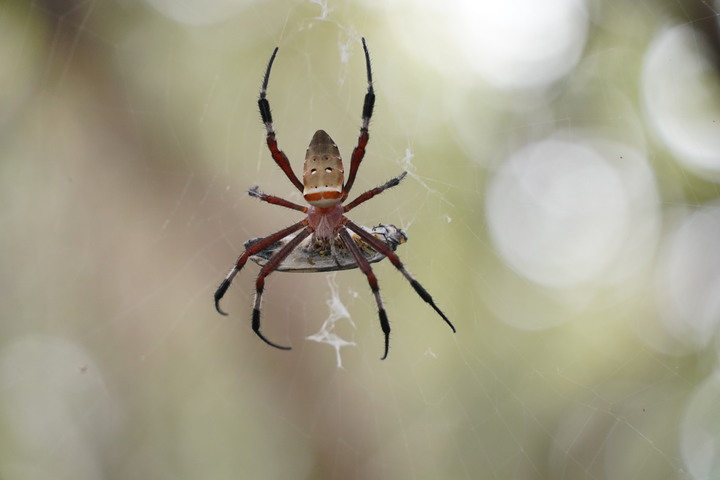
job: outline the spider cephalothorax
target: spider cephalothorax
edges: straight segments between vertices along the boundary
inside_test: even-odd
[[[280,349],[291,349],[271,342],[260,332],[260,311],[265,278],[274,271],[305,272],[328,271],[358,268],[366,275],[377,305],[380,323],[385,338],[384,359],[388,355],[390,326],[380,295],[378,283],[370,265],[386,257],[402,273],[422,299],[438,313],[454,332],[455,328],[442,311],[437,307],[429,293],[416,281],[394,252],[396,247],[408,239],[395,225],[380,225],[372,229],[355,224],[344,215],[350,210],[399,183],[405,176],[405,172],[380,186],[363,193],[348,204],[343,203],[347,198],[364,155],[369,138],[368,128],[375,101],[368,48],[363,37],[362,42],[367,72],[368,90],[364,98],[360,136],[351,156],[349,178],[345,181],[343,162],[338,147],[324,130],[316,130],[307,150],[301,183],[294,173],[286,156],[277,146],[269,102],[266,97],[271,68],[278,50],[274,50],[267,67],[258,102],[260,113],[267,132],[267,143],[273,159],[303,196],[310,206],[299,205],[276,196],[264,194],[256,187],[250,189],[249,194],[265,202],[296,210],[307,215],[302,220],[269,236],[249,240],[233,267],[215,292],[215,305],[218,312],[225,315],[218,305],[234,278],[250,258],[262,267],[256,281],[256,293],[252,317],[252,330],[267,344]]]

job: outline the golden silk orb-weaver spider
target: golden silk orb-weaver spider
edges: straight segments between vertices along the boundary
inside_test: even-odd
[[[267,132],[266,141],[274,161],[308,202],[307,206],[299,205],[279,197],[263,193],[255,186],[248,193],[261,201],[306,213],[305,219],[268,236],[249,240],[244,245],[245,249],[214,294],[215,306],[219,313],[227,315],[218,305],[233,280],[249,258],[262,266],[256,280],[256,291],[252,315],[252,330],[268,345],[285,350],[291,349],[271,341],[260,332],[260,317],[265,278],[274,271],[301,272],[329,271],[359,268],[367,278],[376,302],[380,323],[385,339],[383,360],[388,356],[390,326],[380,294],[378,282],[370,265],[386,257],[403,275],[422,299],[430,305],[455,333],[455,327],[434,302],[428,291],[417,282],[394,252],[397,246],[407,240],[405,233],[393,225],[379,225],[371,229],[356,224],[346,217],[346,213],[389,188],[396,186],[406,176],[404,172],[380,186],[363,193],[349,203],[344,204],[353,185],[369,139],[368,128],[373,111],[375,98],[369,53],[363,37],[362,41],[367,73],[368,89],[364,99],[360,135],[351,157],[349,174],[346,182],[342,160],[338,147],[324,130],[316,131],[307,149],[301,182],[294,173],[287,157],[278,147],[269,102],[266,97],[270,73],[278,48],[273,51],[265,73],[258,102],[259,110]]]

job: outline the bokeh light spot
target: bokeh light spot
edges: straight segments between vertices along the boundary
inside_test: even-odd
[[[665,254],[661,261],[661,273],[658,278],[658,298],[659,306],[668,329],[675,337],[698,347],[704,347],[717,331],[720,320],[720,259],[717,248],[720,237],[720,207],[717,204],[700,209],[684,220],[671,237]]]
[[[680,444],[682,458],[693,479],[709,479],[718,478],[720,471],[720,418],[717,414],[717,407],[720,403],[720,380],[715,372],[695,392],[689,402],[681,426],[681,435]]]
[[[660,137],[682,165],[708,180],[720,181],[720,101],[720,90],[718,75],[705,55],[707,50],[700,37],[684,24],[667,29],[658,34],[647,51],[643,67],[642,88],[648,120]]]
[[[518,151],[502,166],[493,181],[488,193],[487,214],[493,240],[506,262],[520,274],[537,283],[553,287],[565,287],[589,280],[607,265],[617,252],[628,227],[628,199],[617,173],[597,152],[583,145],[554,140],[548,140],[529,145]]]
[[[587,39],[588,19],[585,2],[581,0],[557,0],[550,4],[528,0],[504,2],[466,0],[448,3],[430,1],[420,2],[411,1],[412,8],[403,8],[402,31],[408,41],[409,50],[422,53],[423,58],[434,63],[437,69],[451,76],[466,75],[469,69],[497,88],[512,89],[543,88],[571,71],[579,59]],[[427,35],[429,31],[448,32],[441,35]],[[408,1],[401,1],[398,6],[407,5]],[[418,34],[417,29],[422,29],[425,34]]]

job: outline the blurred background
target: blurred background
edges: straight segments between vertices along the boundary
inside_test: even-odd
[[[718,369],[720,306],[720,48],[717,0],[392,1],[106,0],[7,0],[0,4],[0,283],[0,479],[88,479],[705,479],[720,478],[720,373]],[[396,224],[410,237],[397,253],[458,328],[455,335],[386,260],[374,265],[393,330],[388,359],[381,361],[383,339],[368,282],[359,271],[270,275],[263,302],[263,332],[292,351],[270,349],[249,328],[257,265],[248,263],[223,300],[229,318],[216,314],[211,297],[249,238],[263,236],[299,220],[299,213],[259,202],[246,194],[252,186],[299,203],[302,198],[269,157],[256,102],[263,73],[274,46],[280,47],[268,89],[279,141],[298,174],[313,131],[327,129],[347,160],[358,136],[366,81],[361,36],[370,47],[377,98],[368,150],[353,192],[360,194],[407,169],[404,183],[351,212],[361,225]]]

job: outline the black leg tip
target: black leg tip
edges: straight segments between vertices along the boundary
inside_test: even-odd
[[[287,351],[292,349],[292,347],[279,345],[273,342],[268,339],[259,331],[255,331],[256,335],[268,345],[278,349]]]
[[[227,316],[228,316],[228,313],[227,313],[220,308],[219,304],[219,300],[215,302],[215,307],[217,312],[222,315]]]
[[[384,350],[384,354],[381,358],[381,360],[385,360],[387,358],[389,350],[389,343],[390,327],[388,318],[384,309],[381,309],[378,311],[380,320],[381,328],[384,334],[385,340]]]
[[[219,304],[221,299],[222,299],[228,289],[230,284],[230,280],[226,279],[220,284],[214,295],[214,301],[217,312],[223,315],[227,316],[228,314],[221,309]]]
[[[275,348],[282,350],[291,350],[291,347],[279,345],[271,341],[264,336],[259,330],[260,326],[260,311],[257,309],[253,309],[252,322],[252,328],[255,334],[262,340],[267,344]]]
[[[441,317],[448,325],[455,334],[456,330],[454,326],[443,312],[437,306],[428,292],[415,280],[411,280],[411,284],[420,297],[432,307]]]

